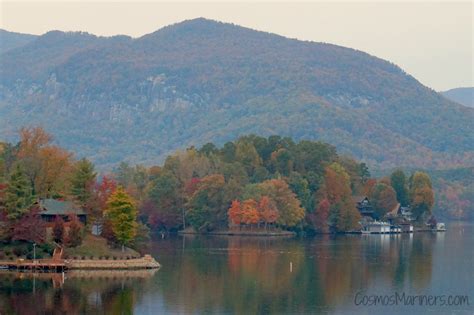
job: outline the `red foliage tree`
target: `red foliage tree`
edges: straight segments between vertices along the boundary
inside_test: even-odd
[[[101,215],[103,211],[106,207],[107,199],[111,196],[110,195],[114,193],[117,187],[117,184],[115,180],[107,176],[104,176],[101,181],[96,183],[94,191],[95,191],[95,193],[96,205]]]
[[[83,227],[78,218],[76,215],[69,215],[69,225],[68,238],[67,240],[68,246],[73,247],[79,246],[82,242],[83,236],[82,229]]]
[[[55,242],[59,243],[63,243],[64,239],[64,235],[65,229],[64,222],[61,216],[57,216],[54,223],[53,228],[53,238]]]
[[[328,200],[327,199],[323,199],[318,205],[318,206],[312,217],[312,222],[315,228],[320,232],[324,233],[328,232],[328,220],[330,209],[330,204]]]
[[[29,212],[24,215],[13,227],[13,235],[12,239],[32,242],[39,243],[39,244],[44,242],[46,238],[46,227],[40,215],[40,209],[37,207],[32,207]]]
[[[199,188],[199,184],[201,181],[201,179],[196,177],[192,177],[185,185],[185,189],[184,187],[185,193],[189,197],[193,195],[195,191]]]

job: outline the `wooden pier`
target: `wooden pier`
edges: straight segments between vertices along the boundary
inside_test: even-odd
[[[43,272],[62,272],[68,268],[63,260],[51,259],[42,259],[38,260],[27,260],[5,261],[0,261],[0,268],[3,269],[13,270],[20,271]]]

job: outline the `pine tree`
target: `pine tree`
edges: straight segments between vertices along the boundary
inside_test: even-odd
[[[4,205],[7,214],[7,218],[11,220],[16,220],[21,218],[24,214],[28,212],[34,200],[34,196],[32,194],[32,188],[30,182],[27,177],[20,165],[17,165],[14,170],[10,177],[5,193],[5,198]]]
[[[122,251],[124,250],[124,246],[129,244],[135,238],[137,230],[137,224],[136,220],[137,216],[137,212],[135,204],[131,197],[126,193],[122,187],[119,187],[110,197],[107,203],[107,207],[105,213],[107,218],[110,219],[114,235],[117,240],[122,246]]]
[[[398,202],[403,206],[407,206],[409,202],[409,196],[406,177],[403,171],[399,169],[399,170],[394,171],[391,175],[390,179],[391,185],[395,191],[396,193]]]
[[[83,208],[86,208],[91,199],[93,191],[95,180],[97,175],[94,171],[94,165],[88,160],[84,158],[77,162],[75,168],[71,181],[71,193],[75,198],[79,202]]]

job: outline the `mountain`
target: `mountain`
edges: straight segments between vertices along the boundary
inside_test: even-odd
[[[0,53],[16,48],[23,46],[32,41],[38,36],[35,35],[25,34],[19,33],[9,32],[5,30],[1,29],[0,30]]]
[[[474,87],[464,87],[462,88],[457,88],[451,89],[447,91],[441,92],[444,96],[452,101],[456,102],[465,106],[474,108]]]
[[[42,125],[54,134],[60,144],[75,151],[80,156],[88,156],[103,168],[125,159],[133,163],[157,163],[174,150],[211,141],[220,145],[243,134],[253,133],[264,136],[275,134],[301,139],[318,139],[334,144],[340,152],[350,153],[374,167],[385,168],[403,165],[418,167],[443,168],[474,165],[474,110],[451,101],[423,85],[394,64],[359,51],[330,44],[295,40],[230,24],[221,23],[200,18],[172,25],[136,39],[125,36],[99,37],[85,33],[49,32],[19,48],[6,51],[0,55],[0,137],[12,141],[21,125]]]

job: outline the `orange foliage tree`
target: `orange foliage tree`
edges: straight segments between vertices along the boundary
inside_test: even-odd
[[[20,132],[20,142],[18,152],[18,159],[22,164],[33,188],[33,194],[42,197],[50,197],[56,194],[62,194],[71,171],[71,154],[65,150],[51,144],[52,138],[42,127],[35,127],[33,128],[23,128]]]
[[[277,221],[279,217],[279,213],[277,208],[274,202],[267,196],[263,196],[260,200],[258,205],[258,209],[260,213],[260,216],[263,221],[265,225],[265,229],[267,229],[268,224],[273,224]]]
[[[254,224],[258,224],[260,219],[260,217],[258,209],[257,210],[258,205],[256,201],[252,199],[246,199],[242,204],[242,221],[246,224],[251,226]]]
[[[240,226],[242,222],[242,214],[241,203],[237,200],[233,200],[231,206],[228,211],[228,215],[231,225],[236,226]]]

